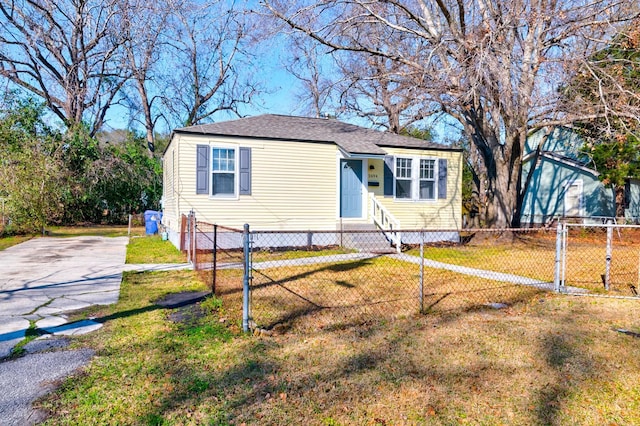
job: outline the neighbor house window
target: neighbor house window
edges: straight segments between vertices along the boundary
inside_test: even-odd
[[[431,200],[435,199],[435,160],[431,159],[421,159],[420,162],[419,191],[419,199],[427,200]]]
[[[579,181],[569,182],[566,186],[564,197],[564,212],[565,216],[573,217],[577,217],[582,216],[583,198],[583,184],[581,180],[577,180]]]
[[[412,159],[406,158],[396,158],[396,171],[395,175],[396,179],[396,198],[412,198]]]
[[[214,196],[218,195],[227,196],[231,196],[235,195],[236,157],[236,150],[233,148],[218,148],[214,147],[212,150],[212,189],[211,194]]]

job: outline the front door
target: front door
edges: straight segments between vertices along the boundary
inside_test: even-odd
[[[341,183],[340,206],[340,216],[346,218],[362,217],[362,160],[341,160],[340,165],[341,175],[340,173]]]

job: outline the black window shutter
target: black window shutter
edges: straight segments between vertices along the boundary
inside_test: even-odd
[[[239,179],[240,177],[239,186],[239,195],[251,195],[251,148],[244,147],[240,147],[239,152]]]
[[[447,159],[438,159],[438,199],[447,199]]]
[[[384,157],[384,177],[383,181],[384,187],[384,193],[383,191],[384,196],[393,196],[393,175],[394,161],[394,157],[388,155]]]
[[[207,145],[197,145],[196,150],[196,194],[209,194],[209,184],[210,180],[209,165],[209,157],[210,147]]]

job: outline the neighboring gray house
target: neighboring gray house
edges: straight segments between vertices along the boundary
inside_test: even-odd
[[[523,160],[523,172],[522,183],[527,189],[524,197],[521,218],[521,224],[533,226],[544,224],[555,218],[562,217],[578,219],[584,221],[600,221],[615,217],[615,202],[613,190],[600,182],[598,172],[589,167],[587,158],[581,155],[579,151],[584,142],[579,136],[567,128],[557,127],[548,133],[543,130],[537,132],[528,139]],[[625,185],[625,216],[628,221],[637,222],[640,217],[640,181],[630,178]]]

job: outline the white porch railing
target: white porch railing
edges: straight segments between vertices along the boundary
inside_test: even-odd
[[[374,193],[369,193],[370,216],[373,222],[383,233],[396,248],[396,252],[400,253],[402,244],[401,239],[400,224],[398,220],[379,202]]]

